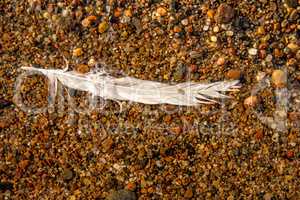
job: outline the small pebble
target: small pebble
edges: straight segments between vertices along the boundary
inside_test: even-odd
[[[73,171],[72,170],[67,168],[67,170],[66,168],[63,172],[63,179],[67,181],[72,179],[73,177]]]
[[[254,56],[257,55],[258,51],[256,48],[252,48],[248,49],[249,56],[250,55]]]
[[[88,65],[84,64],[80,64],[76,65],[76,66],[75,70],[80,73],[83,74],[88,73],[90,70]]]
[[[167,9],[163,7],[159,7],[156,11],[159,16],[166,16],[167,14]]]
[[[96,62],[94,58],[91,58],[88,62],[88,66],[90,67],[94,67],[96,64]]]
[[[259,26],[257,30],[257,34],[260,35],[264,35],[265,34],[265,30],[263,26]]]
[[[257,105],[258,101],[258,100],[257,96],[251,96],[247,97],[244,101],[244,105],[249,107],[253,107]]]
[[[135,200],[137,199],[135,193],[131,191],[127,190],[123,190],[125,189],[122,190],[114,191],[109,194],[106,199],[107,200]]]
[[[212,42],[217,42],[217,40],[218,40],[216,36],[211,36],[210,39]]]
[[[225,64],[225,58],[224,57],[220,57],[220,59],[219,57],[216,63],[216,64],[220,66]]]
[[[229,70],[226,74],[226,78],[229,79],[236,80],[240,79],[241,75],[241,71],[237,69],[233,69]]]
[[[272,74],[272,81],[276,88],[277,87],[284,87],[286,84],[286,80],[287,82],[286,77],[287,79],[285,72],[282,70],[274,70]]]
[[[234,34],[234,32],[232,31],[226,31],[226,35],[230,37],[232,37]]]
[[[298,4],[298,0],[284,0],[284,2],[288,7],[293,8],[297,8]]]
[[[265,78],[266,74],[265,72],[258,72],[258,75],[257,73],[256,78],[257,82],[259,82]]]
[[[297,52],[299,50],[299,46],[295,43],[290,43],[286,46],[293,52]]]
[[[216,26],[213,28],[213,32],[218,33],[219,31],[220,30],[218,26]]]
[[[108,152],[111,148],[114,142],[112,138],[110,137],[109,137],[102,142],[102,146],[103,152]]]
[[[96,16],[92,15],[93,16],[89,16],[82,20],[81,24],[85,27],[89,27],[93,21],[94,21],[98,18]]]
[[[181,22],[182,25],[187,26],[188,24],[188,19],[183,19]]]
[[[79,57],[80,56],[84,53],[83,52],[82,48],[75,48],[73,51],[73,56]]]
[[[203,26],[203,31],[208,31],[209,30],[209,26],[208,25],[204,25],[206,26]]]
[[[218,8],[215,16],[215,20],[219,23],[228,23],[233,19],[234,15],[234,9],[232,7],[225,3],[222,3]]]
[[[109,24],[105,21],[101,22],[98,26],[98,29],[99,33],[103,33],[107,31],[109,27]]]
[[[207,14],[208,18],[213,19],[214,18],[214,14],[215,14],[214,10],[211,9],[207,11]]]
[[[186,190],[184,196],[186,198],[192,198],[193,196],[193,190],[189,188],[189,189]]]

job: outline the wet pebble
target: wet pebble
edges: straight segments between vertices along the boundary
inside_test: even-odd
[[[107,31],[109,27],[109,24],[105,21],[101,22],[98,26],[98,31],[99,33],[103,33]]]
[[[247,97],[244,101],[244,105],[248,107],[253,107],[257,105],[258,101],[258,100],[257,96],[251,96]]]
[[[298,4],[298,0],[284,0],[284,1],[288,7],[293,8],[297,8]]]
[[[137,199],[135,193],[131,191],[123,189],[123,190],[114,191],[109,194],[106,199],[107,200],[135,200]]]
[[[257,55],[258,51],[256,48],[252,48],[248,49],[248,51],[249,55],[253,56]]]
[[[282,70],[274,70],[272,74],[272,81],[275,87],[284,87],[286,84],[287,78],[285,72]]]
[[[218,8],[215,16],[215,20],[219,23],[228,23],[233,19],[234,15],[234,9],[232,7],[225,3],[222,3]]]
[[[233,69],[229,70],[226,74],[226,78],[229,79],[237,80],[240,79],[241,75],[241,71],[237,69]]]
[[[74,49],[72,54],[74,55],[72,56],[78,57],[82,55],[83,53],[83,52],[82,48],[76,48]]]
[[[72,179],[73,177],[73,171],[71,169],[67,168],[63,171],[63,179],[66,181],[68,181]]]

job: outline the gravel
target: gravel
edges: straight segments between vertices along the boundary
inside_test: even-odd
[[[299,89],[300,77],[299,64],[300,59],[299,44],[299,0],[273,1],[262,0],[256,1],[241,0],[207,1],[182,0],[100,1],[23,1],[1,0],[0,5],[0,199],[220,199],[299,199],[300,194],[299,177],[299,145],[300,141],[299,106],[300,98]],[[23,72],[20,67],[29,65],[50,69],[65,69],[68,60],[69,69],[86,73],[104,68],[115,76],[127,75],[141,79],[171,83],[179,83],[187,81],[208,82],[239,79],[241,83],[240,92],[230,91],[230,97],[220,104],[204,105],[189,108],[169,105],[144,105],[122,101],[122,113],[118,103],[102,99],[97,108],[88,113],[79,113],[75,111],[87,107],[88,94],[81,92],[72,93],[64,88],[53,109],[47,108],[48,96],[48,80],[40,75],[27,76],[18,90],[23,107],[14,98],[16,81]],[[43,113],[35,113],[37,108],[45,108]],[[288,79],[286,83],[282,73],[277,70],[285,72]],[[68,95],[75,103],[68,104]]]

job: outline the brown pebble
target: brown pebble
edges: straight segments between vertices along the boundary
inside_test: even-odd
[[[186,190],[184,196],[186,198],[192,198],[193,197],[193,193],[192,188],[191,190],[190,188]]]
[[[277,48],[274,50],[274,54],[275,58],[279,58],[282,57],[282,52],[278,49]]]
[[[274,70],[272,74],[272,81],[275,87],[283,87],[285,86],[287,81],[286,78],[287,78],[285,72],[282,70]]]
[[[299,45],[298,45],[295,43],[289,43],[287,46],[291,51],[295,53],[296,52],[299,50]]]
[[[233,69],[229,70],[226,74],[226,78],[229,79],[236,80],[240,79],[241,75],[241,71],[237,69]]]
[[[298,4],[298,0],[284,0],[284,2],[288,7],[293,8],[297,8]]]
[[[130,191],[134,191],[136,188],[136,184],[133,182],[129,182],[126,186],[125,190],[126,189]]]
[[[287,152],[287,156],[289,159],[294,157],[294,152],[290,150]]]
[[[90,70],[88,65],[84,64],[78,64],[75,69],[77,72],[84,74],[89,72],[89,70]]]
[[[259,26],[257,30],[257,34],[260,35],[264,35],[265,34],[265,30],[263,26]]]
[[[214,18],[214,14],[215,14],[214,10],[211,9],[207,11],[207,14],[208,18],[213,19]]]
[[[215,20],[219,23],[228,23],[233,19],[234,15],[234,9],[232,7],[225,3],[222,3],[218,8],[215,16]]]
[[[111,148],[113,144],[113,139],[110,137],[108,137],[108,138],[104,140],[102,144],[103,152],[106,152],[111,149]]]
[[[244,105],[246,106],[253,107],[257,105],[258,101],[258,100],[257,96],[251,96],[247,97],[244,101]]]
[[[220,57],[220,59],[219,57],[216,63],[216,64],[220,66],[225,64],[225,58],[224,57]]]
[[[166,8],[162,7],[159,7],[156,11],[159,16],[163,16],[167,15],[167,11]]]
[[[92,15],[90,16],[89,16],[82,20],[82,22],[81,22],[84,27],[89,27],[93,21],[94,21],[98,18],[96,16]]]
[[[99,33],[103,33],[107,31],[109,27],[109,24],[105,21],[101,22],[98,26],[98,29]]]
[[[80,56],[84,53],[83,52],[82,48],[75,48],[73,51],[73,56],[79,57]]]
[[[128,17],[132,17],[132,13],[131,9],[127,9],[124,11],[124,15]]]
[[[67,168],[67,170],[66,168],[63,172],[63,179],[67,181],[72,179],[73,177],[73,171],[72,170]]]
[[[255,134],[255,138],[258,140],[261,140],[263,138],[264,134],[263,129],[258,129]]]

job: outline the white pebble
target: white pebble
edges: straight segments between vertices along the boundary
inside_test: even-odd
[[[211,36],[211,38],[210,38],[212,42],[217,42],[217,37],[215,36]]]
[[[204,31],[208,31],[209,30],[209,26],[205,25],[203,28]]]
[[[231,37],[232,36],[234,35],[234,32],[232,31],[226,31],[226,35]]]
[[[217,33],[218,31],[219,33],[219,28],[220,27],[216,26],[213,28],[213,32]]]
[[[257,55],[258,50],[255,48],[250,48],[249,50],[248,48],[248,53],[253,56]]]

